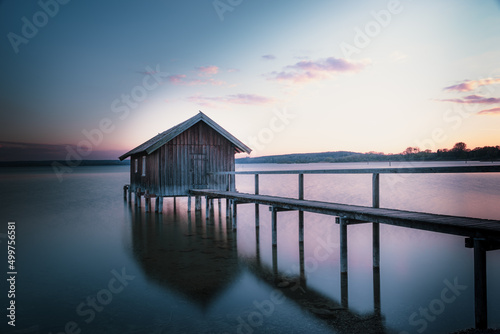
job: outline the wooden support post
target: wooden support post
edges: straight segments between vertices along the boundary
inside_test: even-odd
[[[156,197],[158,198],[158,202],[159,206],[158,207],[158,211],[159,213],[163,213],[163,202],[164,198],[161,196]]]
[[[304,214],[303,210],[298,212],[299,216],[299,243],[303,243],[304,241]],[[299,188],[298,195],[298,199],[303,200],[304,198],[304,174],[299,174],[299,181],[298,190]]]
[[[475,323],[475,329],[487,329],[487,293],[486,256],[485,239],[475,238],[474,241],[474,297]]]
[[[155,211],[156,213],[159,212],[159,204],[160,198],[158,195],[155,199]]]
[[[233,205],[232,216],[232,226],[233,230],[236,230],[237,228],[237,204],[236,200],[231,201],[233,202],[232,207]]]
[[[124,185],[123,187],[124,195],[124,200],[128,199],[127,198],[128,185]]]
[[[191,212],[191,196],[188,196],[188,206],[187,211],[190,212]]]
[[[131,203],[132,197],[132,188],[129,184],[128,189],[128,202]]]
[[[173,200],[173,211],[175,215],[176,212],[176,198],[174,195]]]
[[[149,190],[146,190],[145,193],[144,197],[145,201],[145,212],[150,212],[151,202],[149,192]]]
[[[373,265],[374,268],[380,268],[380,228],[378,223],[372,223],[372,231]],[[375,208],[379,208],[380,204],[379,202],[380,198],[379,193],[380,195],[380,176],[377,172],[372,175],[372,206]]]
[[[231,200],[226,198],[226,220],[229,220],[231,217]]]
[[[221,200],[222,199],[218,198],[218,211],[219,221],[221,221]]]
[[[259,214],[259,204],[255,204],[255,228],[259,229],[259,219],[260,221]],[[259,174],[255,174],[255,194],[258,195],[259,193]]]
[[[199,196],[195,196],[195,211],[201,211],[201,197]]]
[[[273,207],[272,210],[272,245],[273,247],[277,247],[277,208]]]
[[[342,217],[339,217],[340,223],[340,257],[341,273],[346,273],[347,275],[348,269],[348,257],[347,236],[347,226],[346,219]]]
[[[136,189],[135,198],[135,205],[140,207],[141,197],[141,189],[139,188]]]
[[[210,200],[208,196],[205,197],[206,207],[206,217],[205,217],[207,221],[209,220],[210,216]]]

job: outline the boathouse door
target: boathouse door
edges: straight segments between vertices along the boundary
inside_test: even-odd
[[[203,189],[208,188],[208,163],[206,154],[191,154],[191,184],[193,189]]]

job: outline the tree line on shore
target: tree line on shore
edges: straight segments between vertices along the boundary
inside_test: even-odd
[[[267,156],[252,158],[248,157],[244,158],[236,159],[236,163],[305,163],[328,162],[357,162],[380,161],[451,161],[455,160],[488,161],[496,161],[500,160],[500,146],[491,146],[477,147],[473,149],[468,149],[466,144],[462,142],[458,142],[450,149],[438,149],[435,153],[428,149],[422,150],[417,147],[408,147],[403,152],[396,154],[386,154],[382,152],[373,152],[361,153],[345,151],[314,153],[292,154]]]

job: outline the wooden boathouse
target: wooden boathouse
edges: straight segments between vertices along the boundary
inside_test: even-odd
[[[120,161],[130,157],[130,184],[126,186],[130,194],[134,192],[140,196],[144,194],[146,198],[156,197],[157,201],[163,197],[189,196],[189,190],[195,189],[234,190],[234,175],[220,174],[215,173],[235,171],[235,153],[250,153],[251,149],[207,116],[200,111],[197,115],[159,134],[119,157]]]

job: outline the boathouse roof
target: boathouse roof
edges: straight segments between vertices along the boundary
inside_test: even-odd
[[[234,145],[236,153],[244,153],[242,152],[250,153],[251,149],[203,113],[200,111],[198,114],[179,124],[157,135],[140,145],[119,157],[121,161],[132,155],[142,153],[150,154],[162,146],[170,141],[183,132],[199,122],[203,122],[209,126]]]

